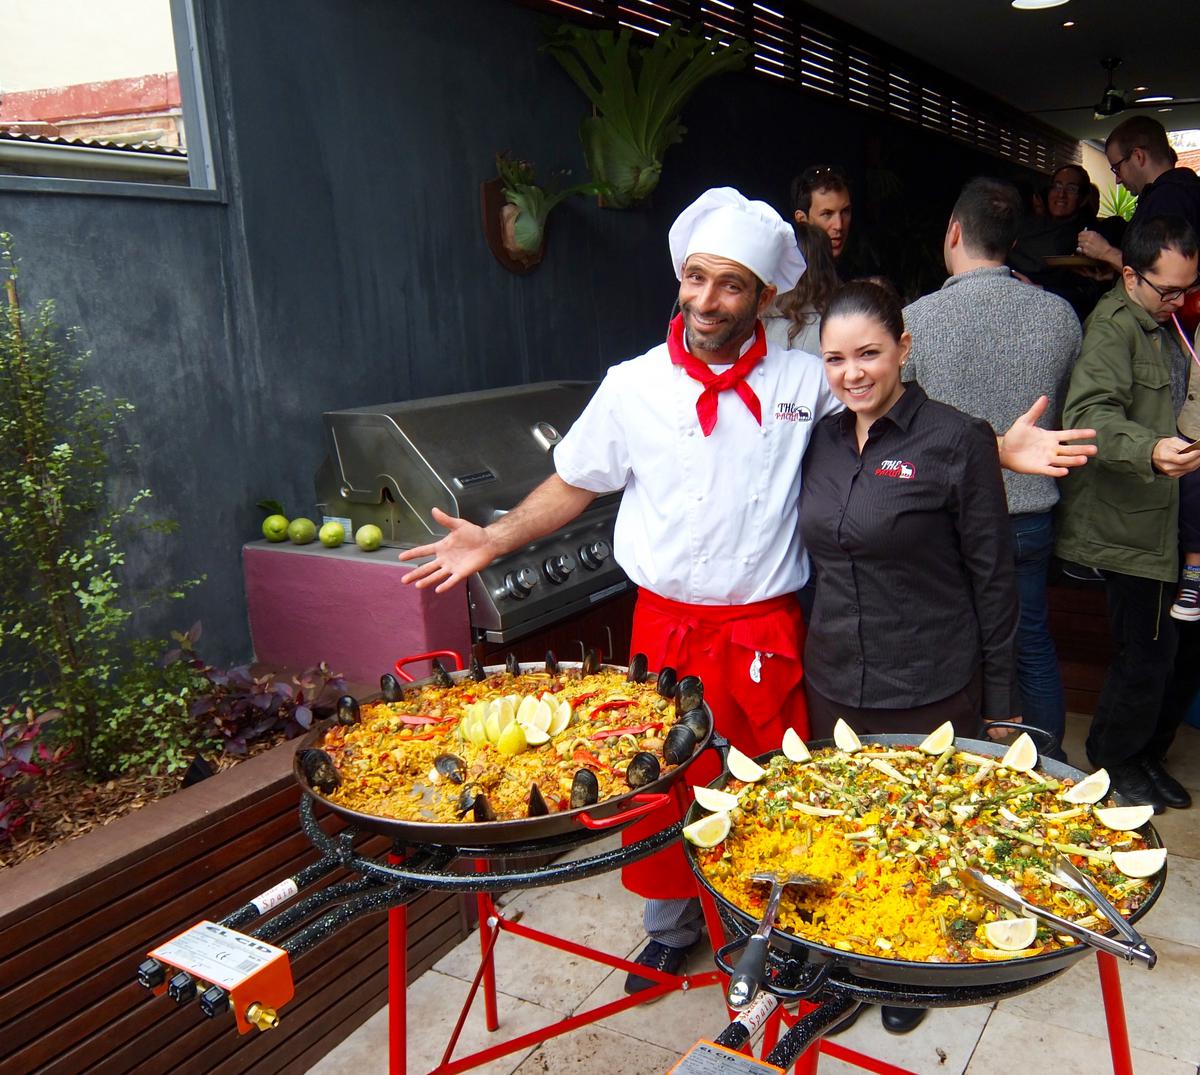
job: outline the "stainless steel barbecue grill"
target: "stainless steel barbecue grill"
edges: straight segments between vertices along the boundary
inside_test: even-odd
[[[501,517],[553,471],[552,451],[594,393],[596,381],[557,381],[324,413],[330,453],[316,474],[317,503],[325,517],[346,519],[354,529],[371,522],[381,528],[386,545],[401,548],[424,544],[441,535],[431,520],[432,507],[483,526]],[[612,558],[613,526],[621,497],[617,494],[597,498],[584,514],[558,531],[494,563],[469,581],[470,626],[488,642],[507,642],[557,622],[631,588],[631,583]]]

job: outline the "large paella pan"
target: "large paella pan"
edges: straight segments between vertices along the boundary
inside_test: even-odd
[[[1165,851],[1145,809],[1130,807],[1109,791],[1104,772],[1089,776],[1063,763],[1039,757],[1026,736],[1019,758],[992,741],[958,740],[947,730],[940,743],[914,735],[857,736],[842,726],[836,741],[801,744],[751,760],[731,751],[729,770],[699,794],[686,819],[685,833],[710,846],[687,845],[690,864],[735,937],[748,936],[759,923],[768,889],[749,880],[752,873],[807,874],[817,882],[787,889],[770,940],[774,951],[807,963],[831,963],[862,979],[950,987],[1015,982],[1056,972],[1083,955],[1088,949],[1044,920],[1026,919],[978,890],[979,877],[1006,885],[1030,903],[1102,934],[1110,928],[1095,902],[1069,887],[1065,871],[1081,871],[1129,923],[1140,919],[1158,898],[1165,881]]]
[[[629,668],[602,664],[592,654],[582,662],[559,662],[549,655],[545,666],[509,664],[449,672],[436,664],[434,676],[402,687],[384,676],[384,698],[366,704],[343,698],[337,719],[310,733],[297,750],[294,773],[304,788],[353,824],[415,844],[446,844],[475,847],[536,842],[570,834],[600,833],[621,827],[665,804],[674,783],[707,744],[713,727],[700,680],[668,669],[649,674],[644,657],[636,656]]]

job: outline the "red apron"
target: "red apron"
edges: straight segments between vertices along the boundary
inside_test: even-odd
[[[801,678],[805,630],[799,603],[792,593],[749,605],[721,606],[692,605],[671,601],[642,588],[639,594],[633,617],[632,653],[645,652],[651,671],[670,666],[680,675],[698,675],[703,679],[705,699],[713,713],[716,729],[744,753],[754,756],[779,747],[786,728],[793,727],[804,738],[808,738],[808,724]],[[695,897],[695,881],[680,844],[675,844],[622,869],[625,888],[647,898],[665,899]],[[681,816],[671,802],[622,831],[624,845],[643,838],[679,820]],[[717,754],[708,750],[687,770],[687,785],[706,785],[720,773]],[[684,802],[692,802],[691,790],[684,788]],[[757,683],[750,671],[756,665]]]

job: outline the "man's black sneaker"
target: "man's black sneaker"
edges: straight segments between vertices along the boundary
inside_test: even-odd
[[[883,1005],[881,1009],[881,1021],[884,1028],[892,1034],[904,1034],[909,1033],[922,1023],[928,1014],[927,1009],[898,1007]]]
[[[678,974],[684,965],[689,949],[672,947],[652,939],[635,958],[634,962],[647,967],[670,974]],[[631,972],[627,976],[624,989],[627,994],[634,994],[660,984],[657,980]]]
[[[1160,761],[1142,758],[1141,767],[1153,785],[1161,801],[1172,808],[1185,809],[1192,805],[1192,797],[1186,788],[1167,771]]]
[[[1181,573],[1180,583],[1173,603],[1170,609],[1170,615],[1177,620],[1186,621],[1200,620],[1200,567],[1185,566]]]
[[[1071,579],[1082,582],[1099,583],[1104,582],[1104,575],[1096,568],[1065,560],[1060,563],[1062,574]]]
[[[1165,812],[1166,800],[1162,795],[1156,783],[1140,763],[1109,767],[1111,788],[1136,805],[1153,805],[1155,815]]]

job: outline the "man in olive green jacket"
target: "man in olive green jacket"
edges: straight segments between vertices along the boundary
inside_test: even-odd
[[[1114,788],[1138,803],[1185,808],[1191,796],[1161,764],[1195,686],[1196,674],[1175,675],[1178,630],[1169,613],[1179,569],[1178,531],[1179,477],[1200,468],[1200,452],[1187,452],[1188,442],[1177,435],[1176,418],[1185,400],[1189,357],[1178,342],[1171,318],[1197,280],[1197,237],[1188,224],[1178,217],[1157,217],[1132,225],[1124,241],[1122,279],[1099,303],[1087,322],[1080,356],[1064,404],[1064,422],[1096,428],[1099,452],[1091,465],[1071,474],[1063,483],[1058,554],[1104,572],[1115,652],[1086,743],[1091,763],[1108,768]]]

